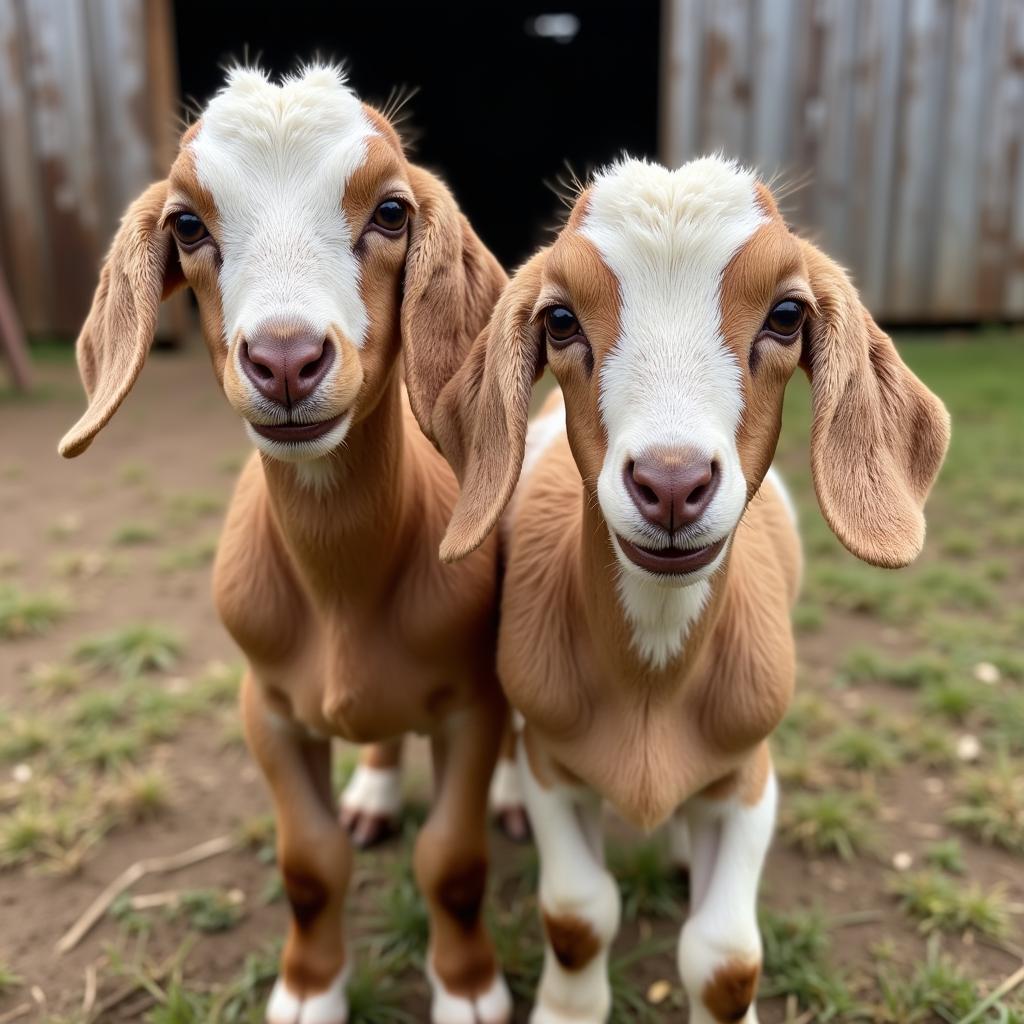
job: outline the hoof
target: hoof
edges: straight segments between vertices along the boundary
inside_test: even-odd
[[[521,844],[528,843],[532,837],[532,831],[525,808],[521,806],[503,808],[495,813],[495,822],[500,832],[507,838],[513,842]]]
[[[401,777],[398,769],[382,769],[359,765],[342,793],[339,803],[339,820],[357,848],[365,849],[383,842],[398,833],[401,807]]]
[[[488,989],[481,994],[470,997],[456,995],[447,991],[428,964],[427,976],[432,992],[430,1024],[510,1024],[512,1015],[512,1003],[510,994],[504,979],[499,972]]]
[[[283,978],[278,978],[271,993],[265,1016],[267,1024],[348,1024],[348,1005],[345,993],[348,971],[346,966],[325,991],[301,998],[290,991]]]
[[[367,849],[382,844],[396,835],[400,829],[397,819],[342,809],[340,816],[340,823],[349,834],[353,845],[359,849]]]

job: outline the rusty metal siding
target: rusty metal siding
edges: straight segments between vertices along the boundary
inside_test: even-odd
[[[871,309],[888,321],[946,321],[1024,318],[1024,2],[1014,0],[665,0],[661,150],[664,160],[675,165],[702,152],[721,151],[757,166],[764,176],[798,186],[782,204],[790,220],[851,269]]]
[[[174,66],[169,0],[0,0],[0,219],[0,255],[26,329],[33,334],[75,334],[82,321],[95,286],[99,261],[125,207],[149,182],[166,173],[175,136],[176,90],[167,69]]]

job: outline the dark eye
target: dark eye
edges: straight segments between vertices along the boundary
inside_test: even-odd
[[[172,232],[179,243],[187,249],[194,247],[208,237],[209,233],[201,219],[193,213],[183,212],[177,214],[172,221]]]
[[[584,337],[579,323],[576,317],[569,309],[560,306],[550,308],[545,315],[545,326],[549,341],[557,348],[566,346],[576,340],[583,340]]]
[[[803,304],[795,300],[784,300],[773,307],[766,320],[763,330],[782,340],[790,340],[796,335],[803,323],[805,315],[805,308]]]
[[[396,199],[388,199],[379,204],[373,215],[373,224],[387,232],[397,232],[406,226],[408,216],[408,209],[404,203]]]

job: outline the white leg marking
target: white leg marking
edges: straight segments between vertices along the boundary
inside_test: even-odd
[[[268,1024],[346,1024],[348,1017],[348,1005],[345,991],[350,971],[347,963],[326,990],[303,1000],[289,991],[283,978],[277,978],[267,1006],[266,1017]]]
[[[690,998],[690,1024],[721,1024],[704,1001],[705,987],[715,978],[716,972],[751,968],[761,963],[761,943],[756,914],[757,891],[762,868],[773,833],[777,798],[777,786],[773,772],[758,803],[749,807],[734,797],[723,801],[695,798],[684,807],[691,834],[691,915],[681,933],[678,955],[680,973]],[[757,1024],[756,1007],[752,1002],[748,1011],[737,1023]]]
[[[432,957],[428,955],[426,972],[432,993],[430,1024],[507,1024],[511,1020],[512,1002],[508,988],[501,974],[497,975],[489,988],[482,994],[473,998],[455,995],[447,991],[431,966]]]
[[[590,790],[560,786],[545,790],[532,774],[522,742],[517,749],[521,780],[541,862],[540,901],[542,911],[551,918],[582,924],[596,948],[588,961],[569,969],[560,962],[550,941],[545,939],[545,961],[530,1024],[602,1024],[607,1020],[612,1000],[607,974],[608,950],[619,926],[620,900],[616,883],[604,866],[600,798]]]
[[[351,778],[342,793],[340,803],[343,809],[385,818],[398,818],[402,807],[401,776],[401,768],[379,768],[360,764],[356,768]]]
[[[497,763],[491,783],[489,797],[491,808],[497,812],[505,810],[524,807],[524,800],[518,770],[515,761],[502,756]]]

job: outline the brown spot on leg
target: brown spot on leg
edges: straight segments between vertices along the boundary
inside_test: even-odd
[[[475,928],[479,922],[486,881],[487,865],[485,860],[477,860],[447,875],[440,882],[437,888],[437,899],[441,906],[467,931]]]
[[[297,928],[301,931],[307,931],[321,914],[328,901],[327,888],[321,880],[311,874],[297,869],[284,867],[282,873],[286,893]]]
[[[740,961],[731,961],[717,969],[705,986],[702,993],[703,1002],[715,1019],[723,1024],[734,1024],[744,1018],[755,996],[760,972],[760,964],[744,963]]]
[[[600,940],[589,923],[576,915],[555,915],[544,912],[543,917],[545,931],[555,956],[559,963],[565,970],[573,972],[581,970],[596,956],[602,946]]]

